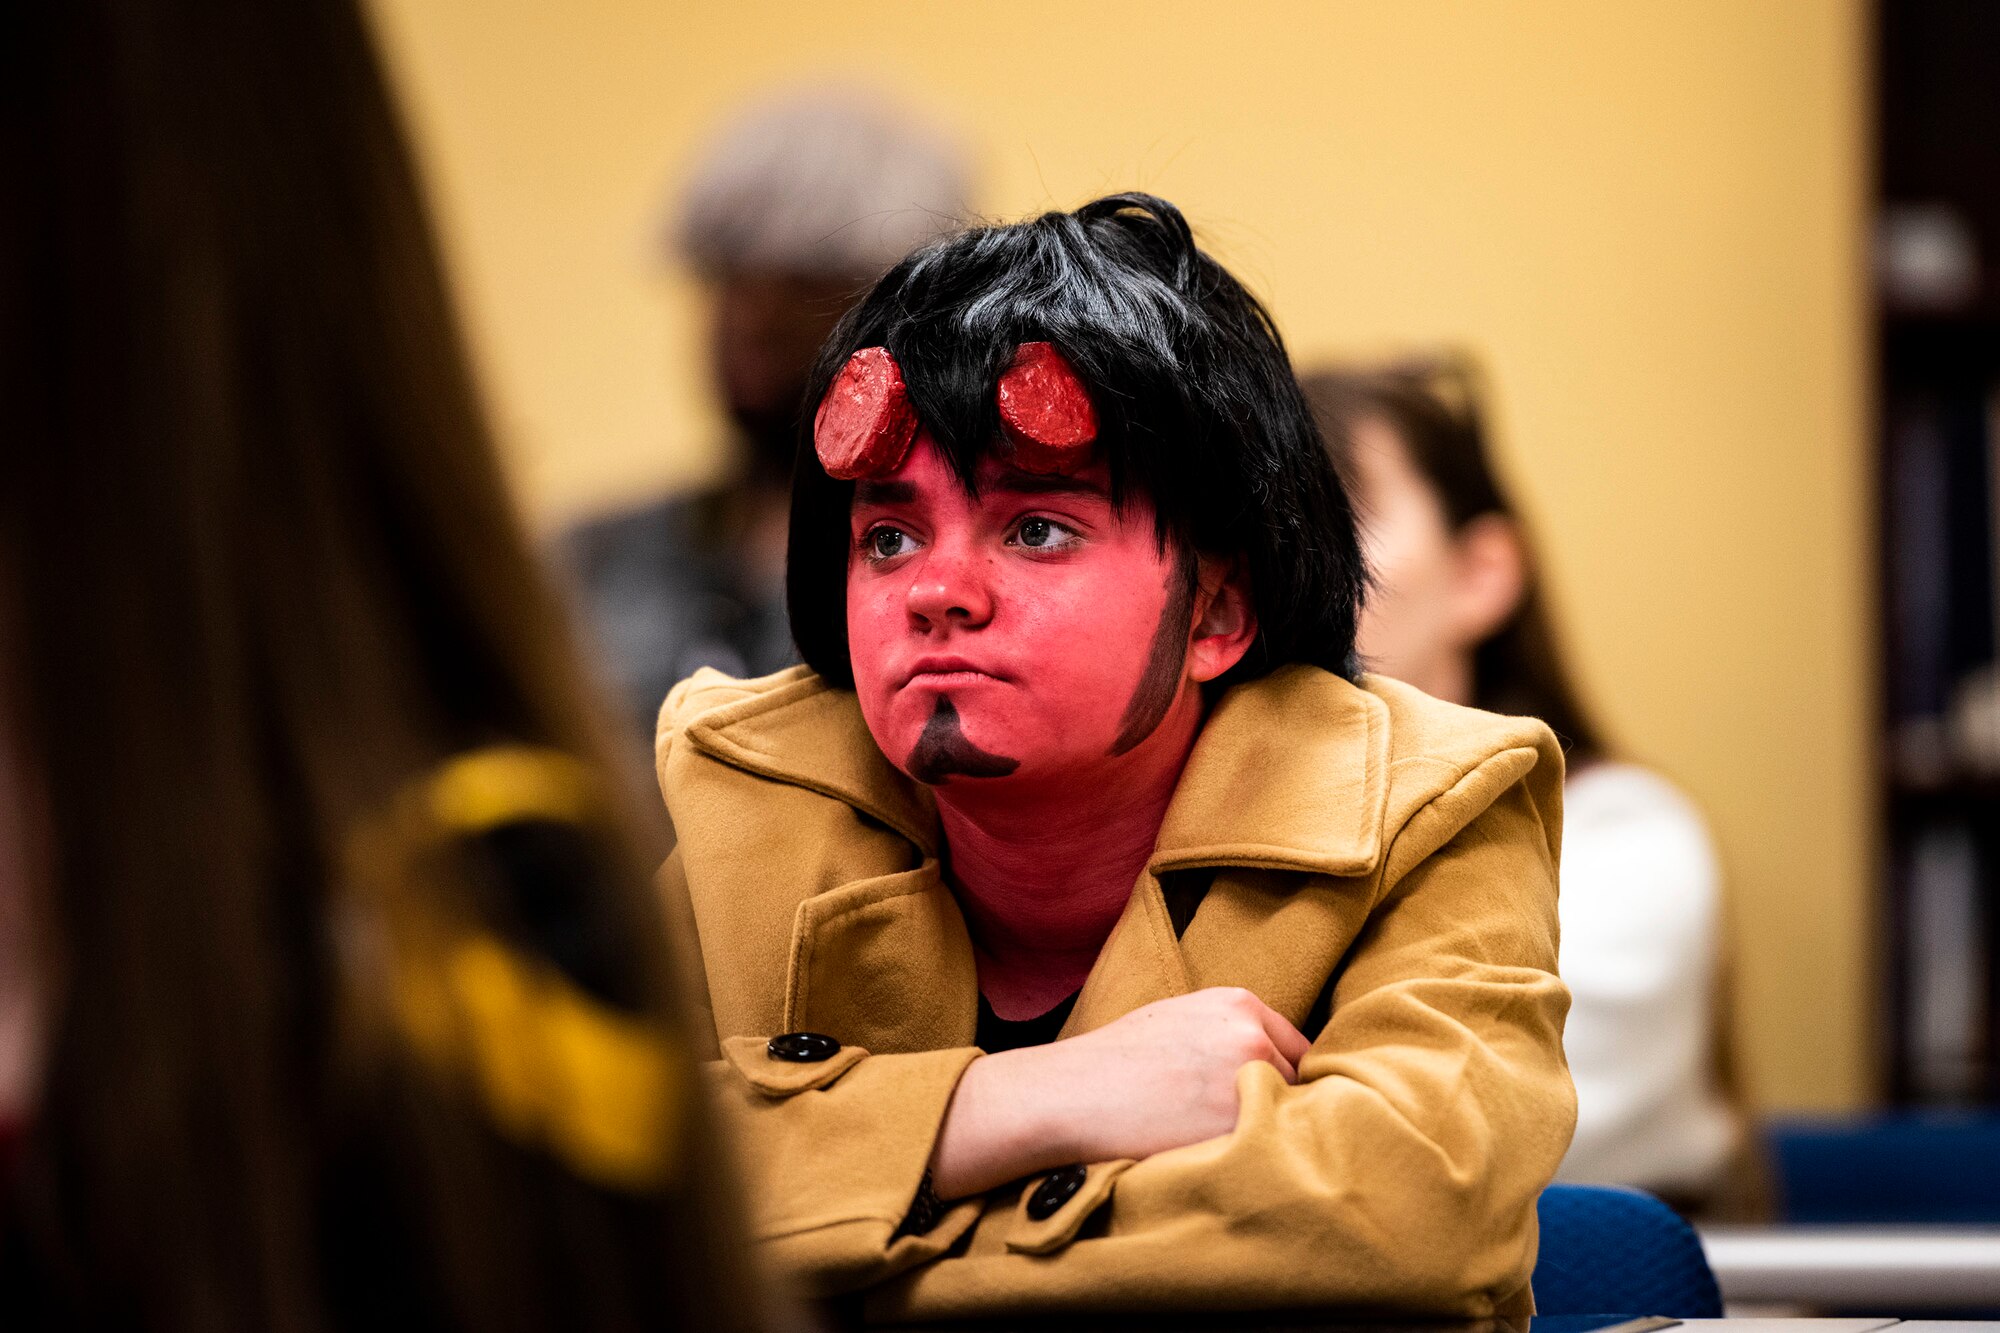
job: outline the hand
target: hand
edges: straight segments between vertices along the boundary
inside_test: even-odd
[[[1230,1133],[1239,1113],[1235,1076],[1245,1063],[1269,1063],[1290,1083],[1311,1043],[1286,1020],[1243,988],[1213,988],[1147,1005],[1096,1031],[1064,1041],[983,1057],[968,1067],[946,1115],[933,1160],[933,1183],[946,1199],[977,1193],[1010,1179],[1066,1163],[1136,1158]]]

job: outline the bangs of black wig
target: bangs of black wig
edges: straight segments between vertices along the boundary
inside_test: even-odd
[[[787,584],[790,625],[804,661],[835,685],[852,687],[844,601],[853,483],[828,477],[809,438],[813,414],[836,374],[859,348],[885,346],[897,362],[920,421],[969,492],[984,455],[1003,456],[996,385],[1022,342],[1049,341],[1062,352],[1089,389],[1100,422],[1097,449],[1109,467],[1116,502],[1140,493],[1155,507],[1162,544],[1246,561],[1260,630],[1251,651],[1218,685],[1258,677],[1287,662],[1309,663],[1353,678],[1355,621],[1365,580],[1352,513],[1274,325],[1259,301],[1197,245],[1180,210],[1155,196],[1127,192],[1013,225],[969,229],[916,251],[891,270],[843,317],[820,354],[805,402],[793,489]]]

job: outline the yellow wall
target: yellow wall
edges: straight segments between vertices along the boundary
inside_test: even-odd
[[[980,154],[983,209],[1004,217],[1137,185],[1181,203],[1220,255],[1271,302],[1300,358],[1450,338],[1483,350],[1496,372],[1508,464],[1540,525],[1585,682],[1620,737],[1685,783],[1712,813],[1734,881],[1740,1021],[1755,1093],[1772,1107],[1848,1106],[1871,1089],[1870,597],[1862,273],[1862,0],[1689,0],[1633,7],[1590,0],[1183,4],[1152,0],[699,4],[661,0],[376,0],[388,48],[408,95],[474,342],[516,474],[541,522],[694,479],[713,463],[714,418],[701,381],[696,293],[651,248],[661,199],[686,168],[696,139],[741,99],[786,78],[862,77],[952,125]]]

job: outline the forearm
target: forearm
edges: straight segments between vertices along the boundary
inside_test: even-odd
[[[1059,1166],[1142,1159],[1161,1151],[1225,1135],[1237,1124],[1236,1074],[1246,1064],[1269,1065],[1286,1084],[1296,1080],[1295,1062],[1309,1049],[1305,1036],[1248,990],[1221,986],[1154,1002],[1086,1035],[980,1058],[967,1069],[946,1112],[931,1165],[934,1188],[946,1199],[982,1192],[1002,1183]]]
[[[1248,1065],[1241,1073],[1242,1121],[1235,1133],[1092,1172],[1092,1178],[1052,1215],[1036,1218],[1013,1206],[988,1222],[1008,1252],[985,1245],[974,1274],[950,1262],[913,1269],[883,1297],[878,1317],[939,1319],[1066,1308],[1246,1309],[1279,1306],[1373,1307],[1461,1319],[1525,1313],[1524,1286],[1533,1257],[1534,1201],[1567,1136],[1560,1078],[1492,1081],[1490,1069],[1465,1082],[1450,1073],[1451,1060],[1422,1057],[1410,1064],[1391,1054],[1372,1072],[1358,1066],[1293,1087],[1268,1066]],[[1414,1118],[1405,1096],[1414,1093],[1427,1109]],[[1354,1076],[1381,1077],[1376,1088]]]
[[[1037,1071],[1042,1051],[1021,1050],[980,1057],[965,1069],[949,1104],[931,1161],[932,1185],[942,1199],[950,1200],[979,1194],[1006,1182],[1083,1159],[1084,1148],[1052,1102],[1051,1089]]]

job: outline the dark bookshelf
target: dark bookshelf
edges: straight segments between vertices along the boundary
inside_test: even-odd
[[[1882,661],[1881,727],[1886,1009],[1885,1095],[1902,1106],[2000,1106],[2000,171],[2000,5],[1976,0],[1881,0],[1876,9],[1875,331]]]

